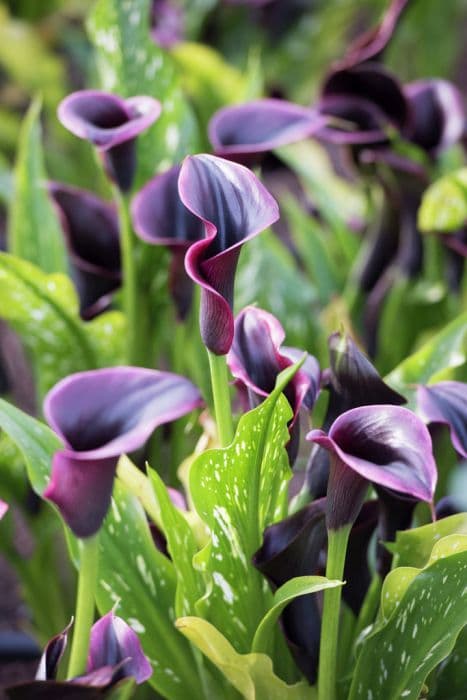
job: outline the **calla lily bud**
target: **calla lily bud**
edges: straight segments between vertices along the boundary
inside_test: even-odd
[[[337,418],[332,425],[327,436],[322,430],[312,430],[306,438],[330,451],[331,461],[327,500],[327,524],[329,529],[336,530],[355,520],[362,506],[369,482],[415,499],[432,502],[437,476],[430,435],[426,427],[414,413],[398,406],[382,405],[372,405],[351,409]]]
[[[448,426],[452,443],[455,449],[463,458],[467,458],[467,383],[455,381],[444,381],[427,386],[419,386],[417,390],[417,409],[419,414],[426,423],[439,423]]]
[[[87,673],[91,673],[103,667],[119,667],[118,677],[113,680],[131,676],[135,678],[139,685],[152,676],[152,668],[142,649],[136,633],[119,617],[111,611],[93,625],[91,632],[89,652],[87,664]]]
[[[253,557],[253,563],[270,581],[274,589],[282,585],[295,576],[314,575],[318,570],[321,554],[326,542],[325,511],[325,499],[320,499],[306,506],[298,512],[278,523],[274,524],[266,529],[262,546]],[[301,596],[287,605],[281,617],[284,633],[290,649],[300,669],[312,684],[316,681],[320,635],[320,617],[316,594]]]
[[[74,621],[71,621],[63,631],[51,639],[47,644],[42,655],[36,675],[36,680],[55,680],[58,671],[58,667],[67,646],[68,633]]]
[[[188,249],[185,260],[186,272],[201,288],[200,328],[203,342],[210,351],[218,355],[227,354],[232,344],[234,333],[234,321],[232,311],[235,273],[242,245],[277,220],[279,216],[277,203],[252,172],[243,166],[209,155],[203,154],[186,158],[181,168],[179,180],[179,192],[181,200],[191,213],[203,223],[204,238],[192,244]]]
[[[115,367],[74,374],[59,382],[46,397],[44,407],[46,419],[64,443],[64,448],[53,456],[51,480],[44,493],[44,497],[52,501],[76,536],[89,537],[98,531],[109,507],[117,463],[120,456],[142,446],[158,426],[177,419],[201,405],[201,394],[189,380],[171,373],[132,367]]]
[[[136,167],[135,138],[155,122],[160,115],[161,105],[157,100],[147,96],[140,96],[124,99],[116,95],[96,90],[83,90],[71,94],[60,103],[58,110],[58,118],[67,129],[80,138],[90,141],[101,152],[107,175],[125,192],[131,189]]]
[[[261,155],[276,148],[308,138],[324,125],[326,120],[317,114],[315,110],[277,99],[263,99],[244,104],[225,107],[216,112],[209,124],[209,137],[216,154],[223,157],[250,165],[258,161]]]
[[[96,310],[101,310],[102,301],[118,288],[121,282],[121,268],[119,231],[117,215],[114,207],[89,192],[54,182],[49,184],[49,192],[57,207],[71,258],[73,276],[80,299],[81,315],[86,318],[93,316]]]

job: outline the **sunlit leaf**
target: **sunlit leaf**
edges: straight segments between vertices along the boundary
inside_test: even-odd
[[[439,232],[443,233],[454,232],[463,226],[467,220],[467,167],[447,175],[436,181],[428,188],[424,194],[418,216],[418,223],[421,230],[425,232]]]

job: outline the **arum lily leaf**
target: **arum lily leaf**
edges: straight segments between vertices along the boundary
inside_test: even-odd
[[[467,513],[459,513],[436,521],[427,525],[409,530],[402,531],[398,532],[394,543],[387,543],[386,547],[394,554],[396,558],[395,562],[398,567],[405,567],[410,566],[419,568],[425,566],[429,558],[435,544],[441,539],[453,534],[460,535],[467,535]]]
[[[95,368],[102,365],[121,362],[122,344],[123,316],[117,312],[109,312],[89,323],[82,322],[78,315],[78,300],[71,281],[64,275],[59,274],[47,275],[30,263],[5,253],[0,253],[0,281],[2,288],[0,303],[0,317],[9,322],[22,338],[35,360],[39,386],[39,394],[43,394],[60,379],[77,371]]]
[[[190,492],[195,509],[210,530],[210,542],[197,557],[197,564],[202,568],[208,583],[208,593],[197,607],[231,642],[239,651],[249,651],[254,634],[262,617],[270,605],[270,594],[264,588],[262,575],[252,566],[251,558],[261,544],[262,534],[266,526],[284,517],[286,511],[287,487],[290,471],[284,446],[288,440],[287,423],[291,416],[291,410],[281,391],[297,370],[296,365],[280,373],[276,388],[261,405],[241,418],[232,444],[224,449],[210,450],[199,456],[192,466],[190,473]]]
[[[203,696],[199,683],[194,657],[189,646],[174,628],[174,606],[176,590],[176,577],[173,565],[154,545],[143,509],[138,500],[127,492],[120,482],[116,479],[111,507],[100,534],[99,588],[97,594],[97,605],[103,615],[118,602],[118,615],[124,619],[138,635],[141,645],[153,668],[153,674],[148,682],[162,695],[172,700],[184,700],[188,696],[201,700]]]
[[[62,447],[62,443],[53,431],[44,424],[28,415],[2,399],[0,399],[0,427],[17,446],[24,456],[29,479],[34,490],[37,494],[41,495],[48,482],[53,454]]]
[[[258,700],[263,697],[272,700],[316,700],[315,690],[305,682],[301,682],[294,685],[288,685],[274,674],[271,658],[264,654],[239,654],[219,631],[207,621],[197,617],[185,617],[177,620],[177,627],[190,641],[200,649],[225,676],[238,691],[245,700]]]
[[[455,172],[448,174],[435,182],[427,189],[423,197],[421,206],[418,215],[418,224],[421,231],[426,232],[436,232],[447,233],[456,231],[466,223],[467,219],[467,168],[463,168]]]
[[[438,669],[435,676],[431,679],[434,684],[434,690],[430,690],[429,700],[445,700],[446,697],[450,700],[464,700],[465,696],[465,690],[467,686],[467,627],[464,627],[458,638],[453,652]]]
[[[25,118],[21,131],[15,171],[15,195],[12,199],[10,214],[9,236],[10,250],[16,255],[37,265],[45,272],[67,272],[67,259],[65,245],[58,217],[48,196],[44,163],[44,157],[41,144],[40,109],[40,101],[35,101],[31,106]]]
[[[461,573],[467,569],[467,536],[451,536],[442,540],[435,545],[428,565],[411,579],[405,568],[393,570],[387,577],[382,593],[383,607],[382,612],[388,616],[365,641],[356,665],[348,700],[371,699],[376,700],[417,700],[424,682],[428,675],[453,649],[460,631],[467,623],[467,614],[465,576]],[[385,594],[390,586],[390,597],[385,600]]]
[[[445,379],[449,378],[446,374],[447,370],[459,367],[465,363],[467,358],[467,313],[463,313],[432,338],[413,354],[408,357],[386,376],[385,380],[396,390],[408,398],[408,407],[414,409],[416,404],[416,384],[428,384],[441,378]]]
[[[102,86],[106,90],[117,93],[123,97],[132,97],[136,95],[149,95],[158,99],[162,105],[162,115],[156,124],[138,139],[138,180],[141,185],[155,173],[156,168],[162,169],[162,160],[165,168],[179,160],[188,152],[196,150],[196,137],[194,119],[182,96],[175,69],[169,56],[151,41],[149,21],[150,17],[150,0],[135,0],[129,3],[118,0],[98,0],[89,18],[88,29],[91,40],[97,48]]]
[[[284,609],[291,601],[300,596],[317,592],[328,588],[332,588],[343,585],[343,582],[335,580],[329,580],[324,577],[318,576],[301,576],[291,579],[275,591],[273,600],[273,604],[261,621],[256,631],[252,646],[252,650],[256,652],[268,652],[269,642],[273,634],[275,624]]]

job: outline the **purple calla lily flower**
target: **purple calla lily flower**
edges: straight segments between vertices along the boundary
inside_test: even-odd
[[[49,184],[49,192],[57,207],[71,258],[74,279],[78,291],[82,316],[88,318],[94,315],[94,311],[102,306],[102,297],[106,298],[121,285],[120,246],[118,220],[114,206],[97,197],[90,192],[59,183],[54,182]]]
[[[185,270],[184,263],[185,254],[191,244],[204,238],[204,223],[190,211],[181,201],[178,191],[178,182],[181,166],[177,165],[168,171],[153,178],[134,198],[131,209],[134,228],[137,235],[147,243],[166,246],[172,252],[172,260],[169,272],[169,282],[170,290],[176,306],[179,318],[183,320],[190,309],[193,285]]]
[[[90,141],[101,152],[106,170],[110,178],[116,182],[122,191],[128,191],[132,185],[136,164],[135,140],[137,136],[155,122],[161,113],[161,103],[149,96],[140,96],[124,99],[116,95],[96,90],[83,90],[71,94],[60,103],[58,110],[58,116],[63,125],[76,136]]]
[[[4,501],[0,499],[0,520],[4,517],[9,508],[9,505]]]
[[[237,385],[246,391],[250,408],[257,406],[274,388],[278,374],[303,356],[300,350],[281,348],[285,333],[280,323],[272,314],[253,306],[248,306],[239,313],[235,321],[234,341],[227,357],[227,362],[232,374],[237,379]],[[294,415],[288,427],[292,437],[288,447],[292,446],[292,455],[289,450],[290,460],[294,461],[299,438],[299,424],[297,420],[302,403],[311,411],[320,389],[320,369],[317,360],[311,356],[307,356],[307,369],[301,368],[294,376],[284,392],[292,408]]]
[[[455,449],[463,458],[467,458],[467,383],[455,381],[444,381],[427,386],[419,386],[417,390],[417,409],[419,414],[426,423],[440,423],[449,426],[452,443]]]
[[[114,667],[119,665],[119,678],[133,676],[139,685],[152,676],[152,668],[142,649],[137,635],[121,618],[116,616],[112,610],[92,626],[87,668],[87,672],[91,673],[100,668],[108,666]]]
[[[44,497],[52,501],[59,509],[65,521],[77,537],[89,537],[98,531],[109,507],[116,465],[121,454],[140,448],[158,426],[181,417],[201,405],[201,397],[197,389],[189,380],[174,374],[133,367],[116,367],[74,374],[58,383],[46,396],[44,410],[47,421],[64,442],[65,448],[54,455],[51,480],[44,493]]]
[[[315,110],[278,99],[262,99],[244,104],[225,107],[219,110],[211,119],[208,130],[210,140],[217,155],[241,162],[251,164],[257,160],[257,156],[273,149],[308,138],[324,125],[326,119],[319,116]]]
[[[51,639],[47,644],[42,655],[36,674],[35,678],[40,681],[55,680],[58,671],[58,667],[67,646],[68,635],[73,623],[73,619],[63,631]]]
[[[352,409],[339,416],[332,425],[327,435],[321,430],[312,430],[306,437],[331,452],[331,464],[328,488],[327,510],[328,528],[335,530],[354,521],[360,510],[369,482],[419,500],[432,502],[437,476],[436,464],[433,457],[431,440],[428,430],[419,418],[409,410],[398,406],[386,405],[372,405]]]
[[[413,116],[412,123],[408,138],[426,151],[435,155],[459,141],[464,133],[465,113],[462,96],[458,89],[451,82],[437,79],[415,81],[404,86],[404,92],[409,102]]]
[[[278,204],[252,172],[243,166],[209,155],[202,154],[186,158],[181,168],[179,180],[179,193],[183,204],[204,223],[205,238],[190,245],[186,255],[185,264],[188,275],[201,287],[200,325],[203,342],[209,350],[218,355],[226,354],[231,346],[234,333],[234,321],[232,311],[235,272],[242,245],[277,220],[279,216]]]

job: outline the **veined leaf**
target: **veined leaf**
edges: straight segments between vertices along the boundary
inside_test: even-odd
[[[259,624],[254,637],[252,645],[252,651],[257,652],[268,652],[270,642],[274,632],[274,627],[280,615],[284,609],[291,601],[300,596],[343,585],[343,582],[335,580],[328,580],[327,578],[319,576],[299,576],[291,579],[275,591],[272,605]]]
[[[40,111],[41,107],[40,101],[36,100],[31,105],[22,125],[15,168],[14,187],[15,192],[10,207],[9,242],[10,249],[13,254],[35,264],[45,272],[66,272],[68,268],[65,243],[58,217],[48,195],[43,153],[41,141]]]
[[[286,514],[287,484],[291,474],[284,446],[288,439],[287,422],[291,416],[291,410],[281,391],[296,370],[295,366],[280,374],[278,386],[261,405],[241,418],[232,444],[224,449],[209,450],[197,458],[190,470],[190,492],[195,509],[210,530],[210,541],[196,558],[197,565],[202,569],[207,581],[207,592],[197,607],[230,641],[239,651],[249,651],[258,624],[270,605],[271,596],[260,573],[252,566],[251,557],[260,545],[264,528]]]
[[[21,337],[34,358],[40,395],[44,395],[58,380],[72,373],[121,362],[123,317],[119,312],[109,312],[88,323],[81,321],[78,314],[78,301],[75,290],[69,278],[61,274],[48,275],[32,264],[8,254],[0,253],[0,280],[2,291],[0,298],[0,317],[9,322]]]
[[[399,567],[403,567],[410,566],[420,568],[426,565],[435,544],[441,539],[453,534],[460,535],[467,535],[467,513],[459,513],[436,521],[434,522],[414,529],[397,532],[396,541],[385,545],[395,556],[395,564]]]
[[[197,136],[194,119],[189,108],[182,95],[172,59],[151,40],[149,23],[150,13],[150,0],[98,0],[88,20],[88,32],[97,50],[102,85],[104,89],[128,97],[139,95],[149,95],[160,100],[162,104],[162,114],[158,121],[145,133],[138,138],[138,183],[143,184],[158,170],[163,170],[195,149]]]
[[[440,332],[434,336],[417,351],[402,362],[384,378],[394,389],[408,398],[408,407],[413,409],[415,405],[416,384],[427,384],[434,381],[448,378],[446,371],[463,365],[467,358],[467,312],[460,315]]]
[[[185,617],[177,620],[177,627],[192,643],[198,647],[225,676],[246,700],[316,700],[316,691],[305,682],[300,682],[294,685],[288,685],[274,674],[271,658],[264,654],[253,653],[239,654],[221,633],[212,625],[205,620],[194,617]]]
[[[467,623],[467,535],[443,537],[435,546],[427,566],[423,570],[398,568],[390,572],[383,585],[381,615],[374,632],[365,639],[356,665],[348,700],[401,700],[417,700],[424,682],[428,675],[453,649],[460,632]]]

